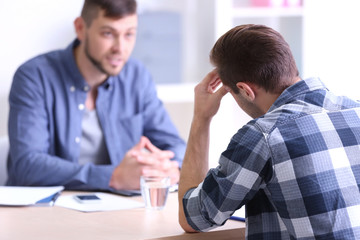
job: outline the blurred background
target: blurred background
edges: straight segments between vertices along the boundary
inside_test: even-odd
[[[265,24],[279,31],[291,46],[302,78],[320,77],[329,89],[341,95],[346,95],[359,100],[360,77],[357,70],[360,66],[360,29],[358,25],[360,21],[360,1],[356,0],[138,0],[139,24],[137,43],[133,56],[143,61],[150,70],[157,85],[158,93],[176,124],[182,137],[186,140],[191,122],[193,105],[193,88],[212,68],[208,59],[209,53],[217,38],[234,26],[248,23]],[[0,0],[0,67],[0,136],[7,135],[8,95],[14,73],[20,64],[34,56],[52,50],[66,47],[75,37],[73,21],[80,13],[83,0],[14,0],[10,1]],[[230,96],[225,96],[219,112],[215,117],[211,129],[211,138],[210,167],[215,166],[219,156],[233,134],[250,119],[247,115],[238,108]]]

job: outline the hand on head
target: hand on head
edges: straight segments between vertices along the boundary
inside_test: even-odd
[[[110,181],[110,187],[117,189],[140,189],[140,175],[149,176],[169,176],[173,185],[179,181],[179,167],[178,162],[170,160],[175,156],[173,152],[165,150],[161,150],[152,144],[150,140],[145,137],[141,137],[139,143],[129,150],[120,164],[115,168]]]
[[[218,75],[218,74],[215,68],[213,71],[209,72],[206,76],[195,88],[195,101],[194,114],[194,118],[198,118],[206,120],[210,120],[217,112],[219,108],[222,97],[227,94],[228,90],[227,86],[221,86],[221,80]]]

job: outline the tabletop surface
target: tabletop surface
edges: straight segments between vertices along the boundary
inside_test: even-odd
[[[225,225],[207,233],[197,233],[189,234],[184,232],[178,223],[178,206],[177,193],[170,193],[168,199],[167,204],[163,210],[147,210],[143,208],[102,212],[96,212],[86,213],[57,206],[51,207],[47,206],[43,207],[32,206],[28,207],[0,207],[0,235],[2,240],[16,240],[20,239],[33,240],[84,239],[88,240],[97,239],[124,239],[128,240],[137,239],[172,239],[176,240],[185,239],[189,240],[194,239],[244,239],[245,231],[245,223],[233,220],[228,220]],[[142,201],[141,196],[129,198],[137,201]],[[61,194],[72,194],[77,193],[65,191]]]

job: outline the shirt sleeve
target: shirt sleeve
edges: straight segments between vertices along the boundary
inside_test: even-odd
[[[188,222],[191,227],[198,231],[207,231],[215,227],[223,225],[237,209],[244,205],[251,200],[260,189],[264,188],[265,184],[269,181],[272,175],[271,161],[269,149],[264,135],[254,124],[248,123],[234,135],[226,150],[222,154],[219,161],[219,165],[214,169],[210,169],[205,179],[197,188],[191,189],[186,193],[183,199],[184,211]]]
[[[68,159],[67,160],[50,153],[54,152],[54,146],[50,142],[51,135],[56,134],[50,132],[49,110],[45,107],[46,95],[47,94],[41,80],[40,71],[31,65],[27,64],[19,69],[15,74],[9,97],[10,108],[8,129],[10,142],[9,180],[7,185],[19,185],[28,186],[35,185],[40,186],[59,185],[63,185],[68,189],[107,189],[114,166],[87,164],[82,166]]]

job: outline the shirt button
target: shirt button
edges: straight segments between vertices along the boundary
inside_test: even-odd
[[[83,90],[87,92],[87,90],[88,92],[90,88],[88,87],[90,86],[84,86]]]
[[[75,86],[71,86],[70,89],[71,92],[74,92],[75,90]]]
[[[80,138],[78,137],[76,137],[75,140],[76,143],[80,143]]]
[[[84,110],[85,107],[84,104],[79,104],[78,107],[79,110]]]

